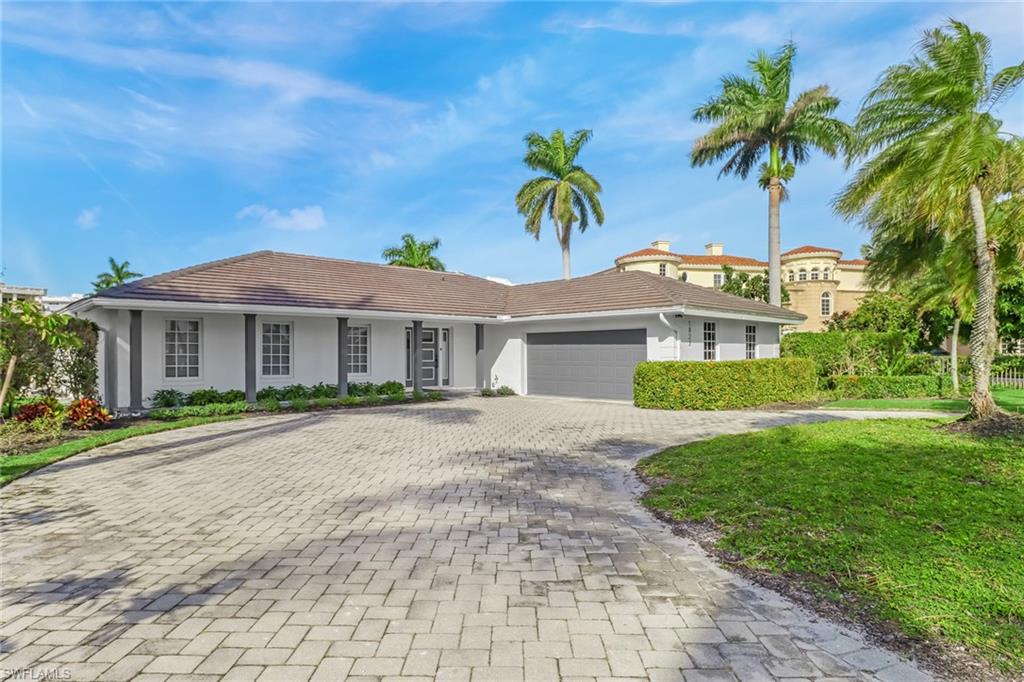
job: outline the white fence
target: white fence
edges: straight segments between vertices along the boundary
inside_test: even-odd
[[[993,371],[990,378],[991,385],[996,386],[1007,386],[1020,388],[1024,388],[1024,368],[1005,367],[997,371]],[[949,357],[940,357],[935,358],[936,366],[939,374],[948,376],[951,372],[951,361]],[[961,378],[969,376],[969,370],[961,371]]]

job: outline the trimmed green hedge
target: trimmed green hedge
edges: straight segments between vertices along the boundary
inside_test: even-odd
[[[942,377],[934,375],[909,375],[905,376],[837,376],[830,378],[836,394],[839,398],[864,398],[868,399],[891,398],[917,398],[941,396],[944,388]]]
[[[814,398],[817,383],[814,361],[803,358],[766,359],[712,362],[696,361],[654,361],[638,363],[634,377],[634,404],[640,408],[708,410],[742,408],[773,403],[806,401]]]
[[[921,372],[921,361],[913,361],[911,337],[902,332],[834,332],[797,332],[784,335],[780,347],[780,356],[785,357],[802,357],[812,359],[815,363],[818,375],[823,378],[838,375],[903,375]]]

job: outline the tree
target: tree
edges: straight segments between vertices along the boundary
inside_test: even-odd
[[[93,283],[95,293],[126,283],[128,281],[142,276],[142,274],[130,270],[130,265],[128,261],[119,263],[112,257],[108,259],[110,268],[108,272],[99,273],[96,280]]]
[[[519,213],[525,217],[525,230],[539,241],[542,220],[546,212],[552,222],[556,237],[561,247],[564,279],[571,279],[570,240],[574,223],[582,234],[589,226],[591,214],[598,225],[603,225],[604,214],[598,195],[602,190],[600,183],[588,172],[575,162],[582,147],[593,137],[591,130],[577,130],[567,142],[562,130],[556,129],[548,139],[536,132],[531,132],[524,137],[527,148],[523,161],[527,168],[544,173],[524,183],[517,193],[515,201]]]
[[[769,193],[769,302],[774,305],[782,304],[780,236],[780,206],[786,192],[784,183],[794,177],[796,165],[806,161],[812,149],[818,149],[831,158],[844,148],[850,134],[848,125],[831,116],[840,104],[827,85],[821,85],[801,93],[790,104],[790,87],[796,46],[788,42],[774,56],[761,51],[748,63],[753,76],[728,75],[721,78],[721,91],[694,110],[693,117],[696,121],[714,123],[715,127],[695,142],[691,152],[691,165],[696,166],[710,165],[728,157],[720,169],[719,176],[734,174],[745,179],[766,153],[769,160],[760,166],[760,186]]]
[[[922,338],[922,329],[913,304],[908,297],[896,291],[873,291],[864,296],[855,310],[845,314],[836,315],[827,322],[828,331],[863,331],[884,333],[899,332],[905,333],[915,345]]]
[[[985,212],[998,197],[1018,195],[1024,188],[1024,148],[1019,140],[1007,140],[1001,133],[1002,122],[994,117],[991,111],[1024,80],[1024,62],[990,75],[989,39],[960,22],[952,21],[946,26],[926,32],[912,61],[887,68],[865,99],[855,121],[855,139],[848,149],[848,163],[865,160],[853,179],[836,200],[836,211],[847,217],[860,216],[867,226],[885,219],[886,214],[905,221],[912,230],[923,227],[934,235],[955,239],[957,233],[969,230],[975,269],[975,308],[970,341],[974,383],[969,418],[978,419],[999,414],[989,388],[991,365],[998,342],[995,313],[997,289],[994,260],[1001,245],[989,231]]]
[[[79,347],[83,341],[69,329],[71,318],[63,314],[46,314],[37,303],[26,300],[14,300],[0,305],[0,358],[6,358],[6,367],[0,392],[0,410],[6,407],[8,396],[12,388],[17,392],[34,374],[19,371],[19,359],[25,358],[31,361],[35,356],[52,356],[52,350]],[[41,362],[47,362],[44,357]]]
[[[769,298],[768,283],[768,274],[767,270],[762,274],[751,275],[745,272],[737,272],[730,266],[724,264],[722,268],[724,276],[721,291],[730,294],[749,299],[767,302]],[[782,290],[782,303],[789,303],[789,292],[783,285]]]
[[[433,253],[441,246],[438,237],[428,241],[417,241],[413,234],[407,233],[402,235],[402,241],[401,245],[387,248],[382,251],[382,258],[390,265],[438,271],[445,271],[445,266]]]

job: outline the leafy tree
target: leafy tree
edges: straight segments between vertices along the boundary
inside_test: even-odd
[[[726,293],[750,299],[768,302],[769,298],[768,283],[768,274],[767,270],[762,274],[751,275],[745,272],[737,272],[731,266],[723,265],[723,284],[720,290]],[[790,299],[787,288],[782,286],[782,303],[788,303]]]
[[[602,190],[600,183],[588,172],[576,163],[579,152],[592,136],[591,130],[577,130],[567,142],[562,130],[556,129],[548,139],[534,131],[523,137],[527,147],[523,160],[526,167],[544,173],[524,183],[518,192],[515,201],[519,213],[525,217],[525,230],[539,240],[542,220],[546,212],[552,222],[556,237],[562,249],[563,279],[571,279],[570,240],[574,223],[582,234],[589,225],[591,214],[598,225],[603,225],[604,214],[598,195]]]
[[[921,323],[917,316],[912,302],[904,295],[895,291],[873,291],[865,296],[854,311],[834,316],[828,323],[828,330],[833,331],[867,331],[884,333],[893,332],[904,332],[916,342],[921,338],[922,332]]]
[[[440,240],[436,238],[428,241],[417,241],[413,234],[407,233],[402,235],[402,243],[398,246],[386,248],[382,252],[382,258],[386,260],[387,264],[426,270],[445,271],[445,265],[433,254],[440,247]]]
[[[716,124],[714,128],[695,142],[691,152],[691,164],[696,167],[711,164],[727,158],[718,176],[733,174],[745,179],[766,153],[769,159],[759,167],[760,178],[759,185],[769,193],[769,303],[780,306],[782,299],[780,235],[780,205],[786,195],[785,183],[794,177],[796,165],[806,161],[812,149],[817,149],[832,158],[845,146],[850,134],[849,126],[832,116],[840,103],[825,84],[801,93],[790,103],[792,64],[796,51],[794,43],[787,43],[774,56],[761,51],[748,63],[753,76],[728,75],[722,78],[720,92],[693,111],[694,120]]]
[[[999,338],[1005,340],[1017,340],[1024,339],[1024,266],[1018,265],[1014,272],[1008,274],[1000,284],[996,310]]]
[[[125,283],[131,280],[142,276],[142,274],[130,270],[130,265],[128,261],[118,263],[113,257],[109,257],[109,271],[97,274],[97,279],[93,282],[94,290],[97,293],[102,291]]]
[[[55,313],[47,315],[36,302],[25,300],[8,301],[0,307],[0,361],[5,361],[6,367],[0,392],[0,408],[6,408],[8,395],[15,395],[36,376],[41,374],[40,367],[48,366],[56,349],[77,348],[83,341],[69,329],[71,321],[69,316]]]
[[[993,115],[993,109],[1024,80],[1024,61],[991,74],[989,39],[960,22],[951,20],[947,26],[926,32],[912,61],[888,68],[865,99],[855,123],[855,140],[849,148],[848,162],[867,159],[836,201],[837,212],[848,217],[860,216],[868,226],[890,215],[911,230],[925,231],[918,244],[937,237],[953,238],[962,230],[970,233],[975,272],[975,308],[971,334],[971,361],[974,377],[970,418],[979,419],[999,413],[990,393],[990,371],[997,344],[995,257],[1001,246],[989,230],[986,213],[996,199],[1024,191],[1024,146],[1019,139],[1008,140],[1001,134],[1002,122]]]

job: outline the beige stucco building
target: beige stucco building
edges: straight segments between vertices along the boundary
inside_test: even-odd
[[[861,298],[872,290],[865,282],[864,272],[868,261],[861,259],[843,259],[841,250],[806,245],[782,253],[782,278],[790,297],[787,307],[806,316],[806,320],[792,329],[799,331],[819,331],[824,329],[827,322],[835,314],[856,309]],[[615,263],[619,271],[640,270],[682,280],[705,287],[720,288],[724,282],[724,265],[752,275],[765,273],[769,263],[753,258],[726,254],[722,243],[708,243],[703,255],[672,253],[669,241],[657,240],[648,247],[616,258]]]

